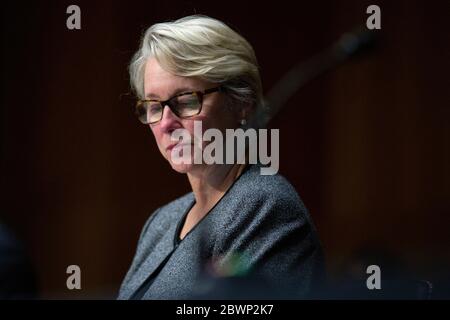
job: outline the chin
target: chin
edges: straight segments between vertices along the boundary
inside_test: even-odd
[[[193,165],[191,164],[174,164],[173,162],[169,161],[170,164],[173,170],[177,171],[176,172],[185,174],[193,170]]]
[[[173,160],[171,151],[170,151],[166,153],[166,158],[170,165],[171,165],[172,169],[179,173],[183,173],[185,174],[190,172],[193,171],[196,166],[193,162],[194,162],[193,156],[192,155],[190,159],[184,159],[187,160],[183,162],[181,161],[175,161]]]

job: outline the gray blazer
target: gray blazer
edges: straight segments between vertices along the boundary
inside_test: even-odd
[[[215,206],[182,240],[178,241],[178,233],[187,213],[194,203],[195,199],[192,192],[185,195],[156,210],[149,218],[143,227],[132,264],[121,285],[118,299],[185,299],[196,297],[202,287],[202,271],[209,261],[218,261],[224,264],[239,256],[239,269],[266,282],[257,281],[259,287],[263,282],[267,284],[266,289],[275,288],[289,289],[294,295],[289,297],[303,297],[309,294],[314,284],[322,278],[324,270],[322,251],[314,226],[304,205],[293,187],[285,178],[278,174],[270,176],[260,175],[260,165],[250,165]]]

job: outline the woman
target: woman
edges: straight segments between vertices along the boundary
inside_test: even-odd
[[[205,279],[245,279],[245,285],[241,286],[239,281],[231,296],[260,297],[262,292],[289,292],[289,297],[302,297],[310,293],[312,287],[322,275],[323,265],[320,245],[306,209],[292,186],[280,175],[261,175],[258,164],[239,163],[229,164],[208,164],[191,161],[175,161],[175,155],[185,153],[186,142],[173,141],[173,135],[177,129],[188,133],[194,141],[187,144],[196,148],[208,145],[208,141],[197,141],[194,135],[194,122],[201,121],[203,131],[217,129],[223,132],[227,129],[260,127],[264,117],[261,81],[253,48],[246,40],[220,21],[204,16],[189,16],[173,22],[155,24],[146,31],[141,44],[130,65],[131,85],[140,99],[137,105],[138,118],[150,127],[161,153],[175,171],[186,174],[192,188],[191,192],[156,210],[150,217],[143,228],[132,264],[121,286],[119,299],[179,299],[218,296],[232,282],[221,282],[217,288],[203,291],[214,282],[205,282]]]

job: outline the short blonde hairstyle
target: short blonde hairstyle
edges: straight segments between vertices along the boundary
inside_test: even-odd
[[[200,15],[191,15],[172,22],[158,23],[153,25],[147,29],[141,41],[140,47],[132,59],[129,67],[131,87],[140,99],[144,99],[144,76],[145,64],[149,58],[154,57],[165,70],[175,75],[187,77],[197,77],[213,83],[221,84],[230,97],[236,102],[255,106],[255,117],[248,119],[254,127],[262,126],[261,121],[264,117],[260,114],[264,112],[262,86],[257,61],[253,48],[243,37],[219,20]]]

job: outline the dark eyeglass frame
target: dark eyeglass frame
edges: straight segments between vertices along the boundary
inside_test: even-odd
[[[164,107],[168,106],[171,111],[178,117],[183,119],[192,117],[197,115],[201,113],[202,108],[203,104],[203,99],[205,95],[215,92],[219,92],[223,90],[223,86],[219,86],[211,88],[202,91],[198,91],[184,92],[176,95],[164,101],[152,99],[138,100],[136,104],[136,108],[135,112],[141,122],[145,124],[154,124],[158,123],[162,119],[164,111]],[[187,116],[181,116],[176,109],[176,101],[175,99],[181,96],[185,96],[186,95],[194,95],[197,97],[199,104],[199,109],[197,113]],[[139,111],[146,102],[158,102],[161,106],[161,116],[158,120],[150,122],[144,121],[141,120],[141,115]]]

